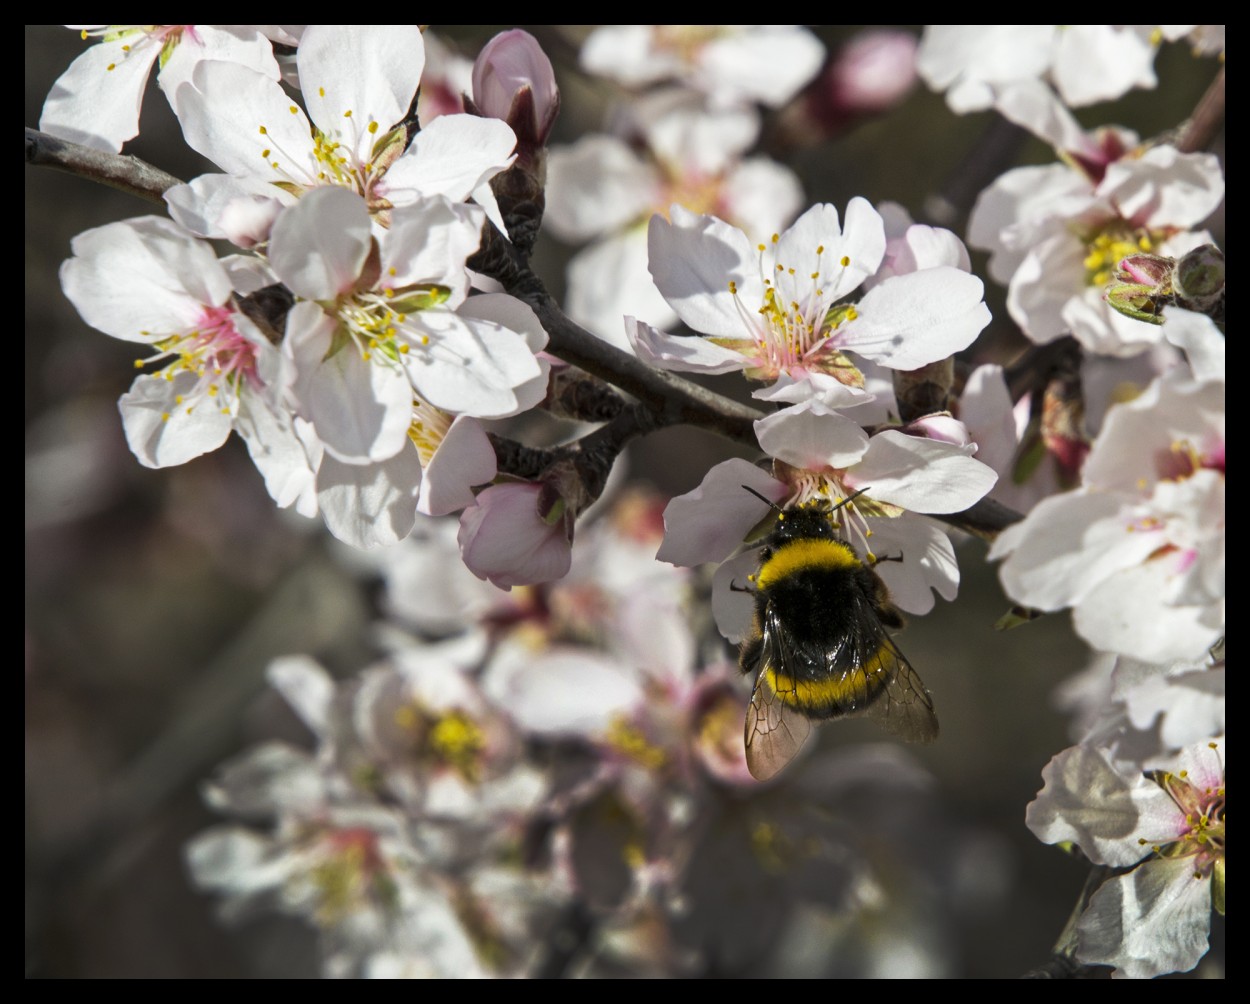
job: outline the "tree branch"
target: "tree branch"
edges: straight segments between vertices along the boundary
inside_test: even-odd
[[[1176,148],[1182,152],[1195,152],[1207,149],[1225,123],[1225,67],[1221,66],[1215,78],[1195,108],[1194,112],[1183,126],[1176,143]]]
[[[25,131],[25,160],[30,165],[47,166],[100,183],[157,204],[163,205],[163,195],[169,188],[182,183],[179,179],[135,157],[94,150],[78,144],[60,139],[27,127]]]

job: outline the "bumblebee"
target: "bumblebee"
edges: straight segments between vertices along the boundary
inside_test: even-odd
[[[742,486],[777,511],[777,520],[762,549],[759,567],[752,578],[755,612],[752,630],[741,646],[739,660],[743,672],[756,675],[745,723],[745,747],[748,769],[757,780],[768,780],[784,768],[803,746],[814,722],[864,715],[907,741],[930,742],[939,734],[931,695],[886,630],[903,627],[903,619],[879,576],[837,532],[836,512],[855,495],[834,506],[818,504],[782,509],[747,486]]]

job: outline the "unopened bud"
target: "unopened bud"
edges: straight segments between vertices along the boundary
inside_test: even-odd
[[[519,28],[497,34],[481,51],[474,65],[472,77],[472,102],[477,115],[505,120],[517,136],[522,156],[525,148],[543,147],[546,143],[560,108],[560,97],[551,63],[533,36]]]
[[[1225,256],[1219,248],[1212,244],[1206,244],[1189,252],[1177,261],[1173,286],[1179,304],[1185,308],[1204,313],[1210,313],[1210,307],[1224,296],[1225,274]]]

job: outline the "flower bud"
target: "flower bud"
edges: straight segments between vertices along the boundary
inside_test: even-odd
[[[541,148],[547,141],[560,108],[560,97],[551,63],[533,36],[519,28],[498,34],[483,48],[474,65],[472,76],[472,101],[477,115],[505,120],[518,136],[519,153],[524,157],[526,148]]]

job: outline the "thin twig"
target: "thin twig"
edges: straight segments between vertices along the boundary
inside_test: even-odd
[[[1214,80],[1197,104],[1193,113],[1184,125],[1175,145],[1182,152],[1197,152],[1208,148],[1225,123],[1225,67],[1221,66]]]
[[[25,131],[25,159],[28,164],[55,168],[108,186],[157,204],[163,204],[163,195],[170,188],[181,183],[179,179],[135,157],[95,150],[78,144],[60,139],[27,127]]]

